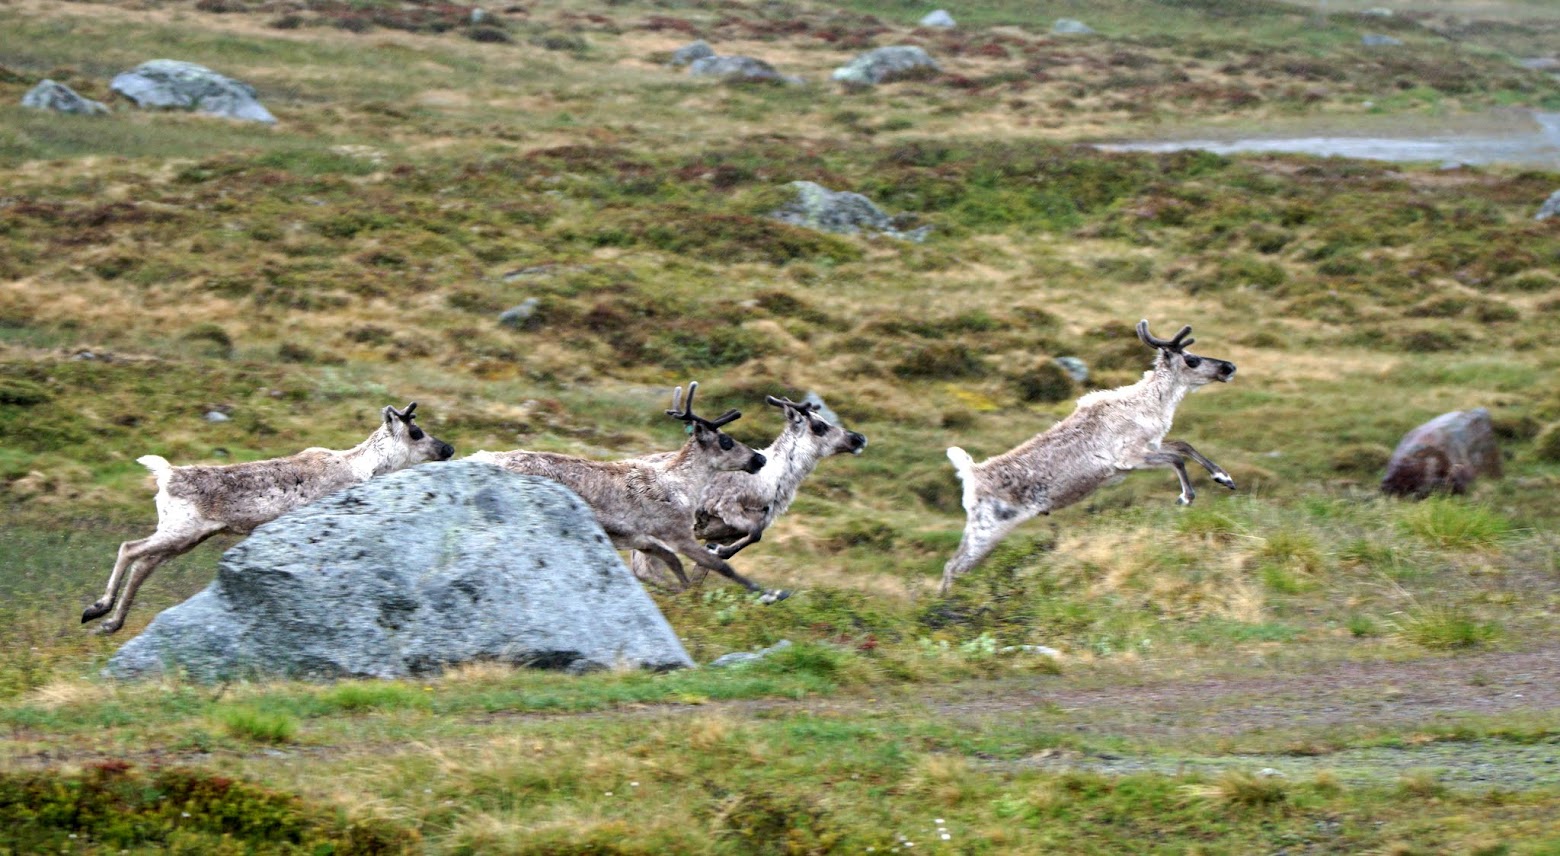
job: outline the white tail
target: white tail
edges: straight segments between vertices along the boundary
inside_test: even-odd
[[[153,454],[138,457],[137,462],[149,469],[156,479],[159,489],[164,485],[172,470],[171,463],[161,456]]]
[[[973,508],[977,500],[975,479],[971,476],[974,463],[972,457],[960,447],[948,447],[947,455],[955,469],[963,488],[962,506],[967,510]]]

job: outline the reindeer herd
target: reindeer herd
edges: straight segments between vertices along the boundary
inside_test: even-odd
[[[775,442],[757,452],[720,430],[742,416],[736,409],[709,420],[694,413],[695,382],[676,390],[667,415],[685,424],[689,438],[679,450],[609,462],[537,451],[477,452],[466,459],[562,483],[581,496],[617,549],[629,550],[632,570],[642,580],[677,591],[698,584],[711,569],[772,603],[789,597],[788,590],[766,590],[738,573],[727,561],[752,543],[789,507],[801,483],[825,456],[864,451],[868,439],[821,418],[818,405],[769,396],[765,402],[781,410],[787,423]],[[946,595],[956,577],[979,564],[1003,538],[1024,521],[1071,504],[1135,469],[1170,468],[1178,473],[1181,505],[1196,497],[1184,463],[1188,458],[1208,470],[1215,482],[1234,490],[1231,476],[1184,441],[1166,441],[1176,407],[1188,393],[1213,381],[1228,382],[1236,371],[1232,362],[1190,354],[1189,326],[1167,340],[1152,336],[1143,320],[1136,327],[1139,340],[1156,351],[1154,366],[1134,385],[1086,394],[1069,417],[1011,450],[977,464],[961,447],[946,450],[962,483],[966,521],[960,545],[945,567],[940,591]],[[221,532],[247,534],[265,522],[351,485],[413,465],[453,458],[454,447],[425,433],[414,421],[415,401],[402,410],[385,406],[381,423],[365,441],[346,451],[310,448],[289,457],[221,466],[174,466],[156,454],[137,459],[156,476],[158,524],[153,535],[121,544],[103,596],[83,610],[82,623],[108,615],[97,631],[106,635],[121,629],[137,590],[156,567]],[[689,580],[679,554],[702,570],[698,580]]]

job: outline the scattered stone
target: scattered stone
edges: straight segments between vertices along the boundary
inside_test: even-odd
[[[692,61],[689,66],[689,74],[698,77],[716,77],[728,82],[779,83],[799,84],[805,82],[799,77],[782,75],[769,63],[755,58],[743,56],[709,56]]]
[[[1527,70],[1542,71],[1560,71],[1560,59],[1553,57],[1534,57],[1522,59],[1518,62],[1519,66]]]
[[[791,647],[792,643],[786,639],[782,639],[773,645],[753,652],[737,652],[729,653],[720,657],[708,664],[712,668],[723,668],[735,665],[759,661],[778,651]]]
[[[1364,46],[1371,47],[1383,47],[1400,46],[1404,44],[1403,41],[1394,37],[1380,34],[1366,34],[1361,37],[1361,42]]]
[[[1422,499],[1436,492],[1464,493],[1478,476],[1502,477],[1502,462],[1488,409],[1478,408],[1470,411],[1455,411],[1441,415],[1407,433],[1394,451],[1381,484],[1382,491],[1390,495]]]
[[[146,62],[113,78],[110,88],[144,108],[182,109],[225,118],[274,124],[277,119],[256,99],[256,91],[249,85],[229,78],[198,64],[166,59],[159,59]]]
[[[490,16],[485,10],[480,7],[473,7],[470,12],[469,19],[469,23],[474,26],[489,20]]]
[[[689,65],[700,59],[711,58],[717,55],[711,46],[703,40],[697,40],[680,48],[674,52],[669,64],[674,67],[680,67]]]
[[[107,115],[110,111],[106,104],[80,95],[70,87],[50,79],[45,79],[36,85],[23,96],[20,106],[76,115]]]
[[[188,601],[165,611],[113,656],[106,670],[111,677],[134,678],[178,673],[202,682],[268,676],[315,679],[362,677],[394,678],[435,672],[458,663],[492,661],[576,672],[627,665],[660,670],[694,665],[665,619],[619,558],[588,507],[562,485],[475,462],[424,464],[351,487],[264,525],[222,557],[215,582]]]
[[[1067,18],[1059,18],[1054,22],[1051,32],[1057,35],[1090,35],[1097,34],[1095,30],[1079,20]]]
[[[231,417],[227,414],[218,410],[212,410],[204,414],[204,420],[210,423],[222,423],[231,421]]]
[[[1020,653],[1029,653],[1056,659],[1061,657],[1061,652],[1057,649],[1041,645],[1024,644],[1015,646],[1006,646],[998,650],[1002,653],[1009,654]]]
[[[1089,377],[1089,370],[1087,365],[1082,359],[1072,356],[1062,356],[1055,359],[1056,364],[1064,370],[1076,383],[1083,384],[1087,382]]]
[[[838,68],[832,74],[833,79],[851,87],[867,87],[898,80],[917,79],[940,72],[940,67],[922,47],[901,45],[878,48],[859,56],[846,65]]]
[[[498,318],[498,322],[504,326],[516,329],[532,329],[539,321],[537,314],[541,304],[540,298],[528,297],[519,304],[501,313]]]
[[[814,391],[808,391],[804,397],[802,403],[816,406],[817,415],[832,425],[841,426],[842,424],[837,413],[828,407],[820,395]]]
[[[863,195],[847,191],[833,192],[811,181],[795,181],[790,184],[797,192],[796,199],[771,214],[775,219],[801,227],[841,234],[856,234],[864,230],[917,243],[923,242],[931,227],[925,226],[906,231],[900,229],[893,218],[885,213]]]
[[[1390,18],[1395,16],[1394,10],[1384,7],[1374,7],[1362,11],[1360,14],[1365,16],[1383,18]]]
[[[918,25],[924,27],[937,27],[952,28],[956,26],[956,22],[949,12],[942,9],[938,9],[926,15],[918,21]]]
[[[1560,190],[1557,190],[1548,197],[1534,217],[1534,220],[1543,221],[1560,214]]]

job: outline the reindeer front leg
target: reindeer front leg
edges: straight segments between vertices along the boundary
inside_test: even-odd
[[[760,541],[762,537],[762,528],[752,530],[747,535],[732,543],[721,545],[712,543],[707,545],[709,550],[722,559],[729,559],[748,546]]]
[[[1231,490],[1236,490],[1236,484],[1230,475],[1222,468],[1203,455],[1186,442],[1178,440],[1168,440],[1161,443],[1161,449],[1182,455],[1193,460],[1205,468],[1210,474],[1213,480]]]
[[[1140,468],[1156,468],[1167,467],[1172,468],[1176,471],[1181,489],[1181,493],[1177,501],[1179,505],[1190,505],[1195,498],[1196,493],[1192,485],[1185,467],[1184,460],[1181,455],[1175,452],[1161,450],[1147,453],[1143,457]]]
[[[686,543],[672,544],[675,549],[687,556],[702,567],[713,570],[754,593],[763,592],[762,602],[767,604],[786,599],[790,596],[790,592],[782,589],[766,590],[752,581],[740,575],[724,560],[698,542],[690,532]]]

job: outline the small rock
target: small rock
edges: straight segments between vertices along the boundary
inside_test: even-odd
[[[708,667],[719,668],[759,661],[778,651],[791,647],[792,643],[786,639],[782,639],[773,645],[753,652],[735,652],[724,655],[711,662]]]
[[[204,420],[210,423],[221,423],[231,421],[231,417],[222,411],[212,410],[204,414]]]
[[[698,60],[708,58],[715,57],[716,53],[708,43],[702,40],[697,40],[675,51],[669,64],[674,67],[680,67],[689,65]]]
[[[83,97],[68,86],[49,79],[40,82],[23,96],[20,106],[76,115],[105,115],[110,112],[109,108],[101,102]]]
[[[1553,57],[1534,57],[1520,60],[1518,64],[1524,69],[1538,71],[1560,71],[1560,59]]]
[[[1000,649],[1000,653],[1028,653],[1053,658],[1060,658],[1061,654],[1059,650],[1047,646],[1026,644],[1025,645],[1007,646]]]
[[[1075,19],[1061,18],[1054,22],[1051,32],[1058,35],[1094,35],[1096,31],[1082,22]]]
[[[847,191],[835,192],[809,181],[795,181],[790,184],[798,192],[795,200],[770,214],[777,220],[806,228],[841,234],[856,234],[864,230],[917,243],[923,241],[930,230],[929,225],[906,231],[897,228],[894,218],[890,217],[863,195]]]
[[[1402,40],[1390,36],[1377,34],[1366,34],[1361,37],[1361,42],[1364,46],[1371,47],[1383,47],[1400,46],[1404,44]]]
[[[1381,485],[1382,491],[1390,495],[1422,499],[1436,492],[1464,493],[1479,476],[1502,477],[1502,459],[1495,440],[1491,418],[1487,409],[1477,408],[1469,411],[1455,411],[1441,415],[1407,433],[1393,452]]]
[[[1560,213],[1560,190],[1557,190],[1548,197],[1534,217],[1535,220],[1541,221],[1546,220]]]
[[[146,62],[113,78],[110,88],[144,108],[182,109],[225,118],[274,124],[277,119],[257,100],[255,90],[247,84],[229,78],[198,64],[166,59],[159,59]]]
[[[689,74],[698,77],[716,77],[728,82],[783,83],[798,84],[804,82],[798,77],[782,75],[769,63],[755,58],[743,56],[708,56],[692,62],[689,66]]]
[[[469,21],[470,25],[479,25],[490,18],[489,14],[483,9],[479,7],[473,7],[470,12]]]
[[[955,20],[946,10],[938,9],[926,15],[918,21],[918,25],[924,27],[937,27],[952,28],[956,26]]]
[[[1055,357],[1056,364],[1060,367],[1076,382],[1080,384],[1086,383],[1089,377],[1089,370],[1087,365],[1082,359],[1072,356]]]
[[[519,304],[499,314],[498,321],[501,325],[516,329],[531,329],[537,320],[537,313],[541,305],[540,299],[535,297],[528,297]]]
[[[866,87],[897,80],[912,79],[940,72],[940,67],[922,47],[901,45],[884,47],[873,50],[859,56],[846,65],[838,68],[832,74],[833,79],[849,87]]]
[[[1363,10],[1360,14],[1365,16],[1383,18],[1393,18],[1395,13],[1391,9],[1382,7],[1377,7]]]
[[[1264,778],[1286,778],[1285,774],[1276,768],[1266,767],[1256,771],[1256,776]]]
[[[808,391],[804,397],[802,404],[815,405],[817,415],[832,425],[841,426],[842,424],[839,415],[828,407],[820,395],[814,391]]]

